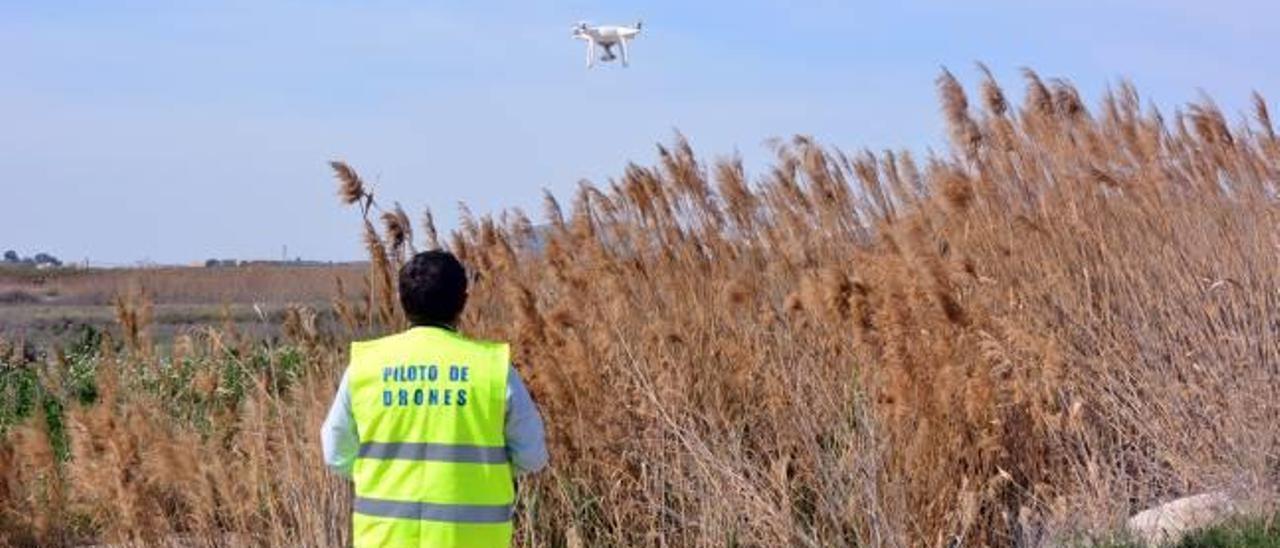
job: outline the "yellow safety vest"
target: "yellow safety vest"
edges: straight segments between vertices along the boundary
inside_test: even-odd
[[[473,547],[508,547],[512,541],[513,473],[506,450],[504,432],[509,350],[506,344],[470,340],[443,328],[416,327],[399,334],[352,345],[348,382],[360,447],[354,466],[353,539],[354,546]]]

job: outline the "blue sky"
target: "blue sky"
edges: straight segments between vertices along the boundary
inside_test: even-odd
[[[0,248],[105,264],[186,263],[212,257],[277,258],[286,244],[290,255],[323,260],[360,257],[357,213],[339,206],[326,160],[346,159],[366,177],[384,200],[400,200],[414,216],[429,204],[446,229],[455,223],[458,201],[481,213],[515,206],[538,212],[543,187],[567,195],[581,179],[605,181],[630,161],[653,161],[653,146],[681,130],[706,159],[739,151],[753,167],[765,165],[767,138],[804,133],[843,149],[936,148],[944,135],[932,82],[944,65],[970,84],[976,81],[975,61],[984,61],[1017,96],[1020,66],[1075,82],[1090,101],[1117,78],[1131,78],[1147,99],[1170,111],[1205,91],[1236,116],[1256,88],[1274,102],[1280,95],[1280,65],[1272,53],[1280,30],[1280,3],[1259,1],[891,2],[449,2],[349,1],[105,2],[0,0]],[[583,45],[569,37],[573,21],[628,22],[645,20],[645,32],[632,48],[633,65],[585,70]]]

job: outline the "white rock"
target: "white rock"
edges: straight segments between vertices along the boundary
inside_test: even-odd
[[[1191,531],[1212,525],[1232,515],[1237,511],[1232,500],[1225,492],[1217,491],[1184,497],[1141,512],[1131,517],[1128,522],[1128,529],[1149,546],[1156,546],[1177,541]]]

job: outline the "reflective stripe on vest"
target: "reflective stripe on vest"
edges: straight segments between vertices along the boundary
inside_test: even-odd
[[[473,341],[441,328],[419,327],[378,340],[353,344],[347,380],[360,444],[354,468],[353,543],[357,546],[388,546],[495,547],[510,546],[514,500],[513,473],[505,447],[506,382],[511,360],[506,344]]]
[[[362,444],[359,449],[358,456],[364,458],[415,460],[445,462],[499,464],[509,462],[509,458],[505,447],[476,446],[472,445],[453,445],[434,443],[419,443],[405,442],[383,443],[373,442]]]
[[[510,521],[513,506],[509,505],[464,505],[393,501],[357,497],[353,502],[353,508],[355,512],[371,516],[473,523],[496,523]]]

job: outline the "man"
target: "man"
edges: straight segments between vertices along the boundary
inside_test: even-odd
[[[467,299],[467,278],[462,264],[451,254],[440,250],[416,254],[399,272],[400,302],[412,326],[409,330],[377,340],[352,343],[351,359],[321,432],[326,464],[354,482],[353,544],[357,546],[506,547],[511,543],[515,472],[528,473],[541,469],[548,461],[542,419],[510,360],[507,344],[469,340],[456,332],[456,324]]]

